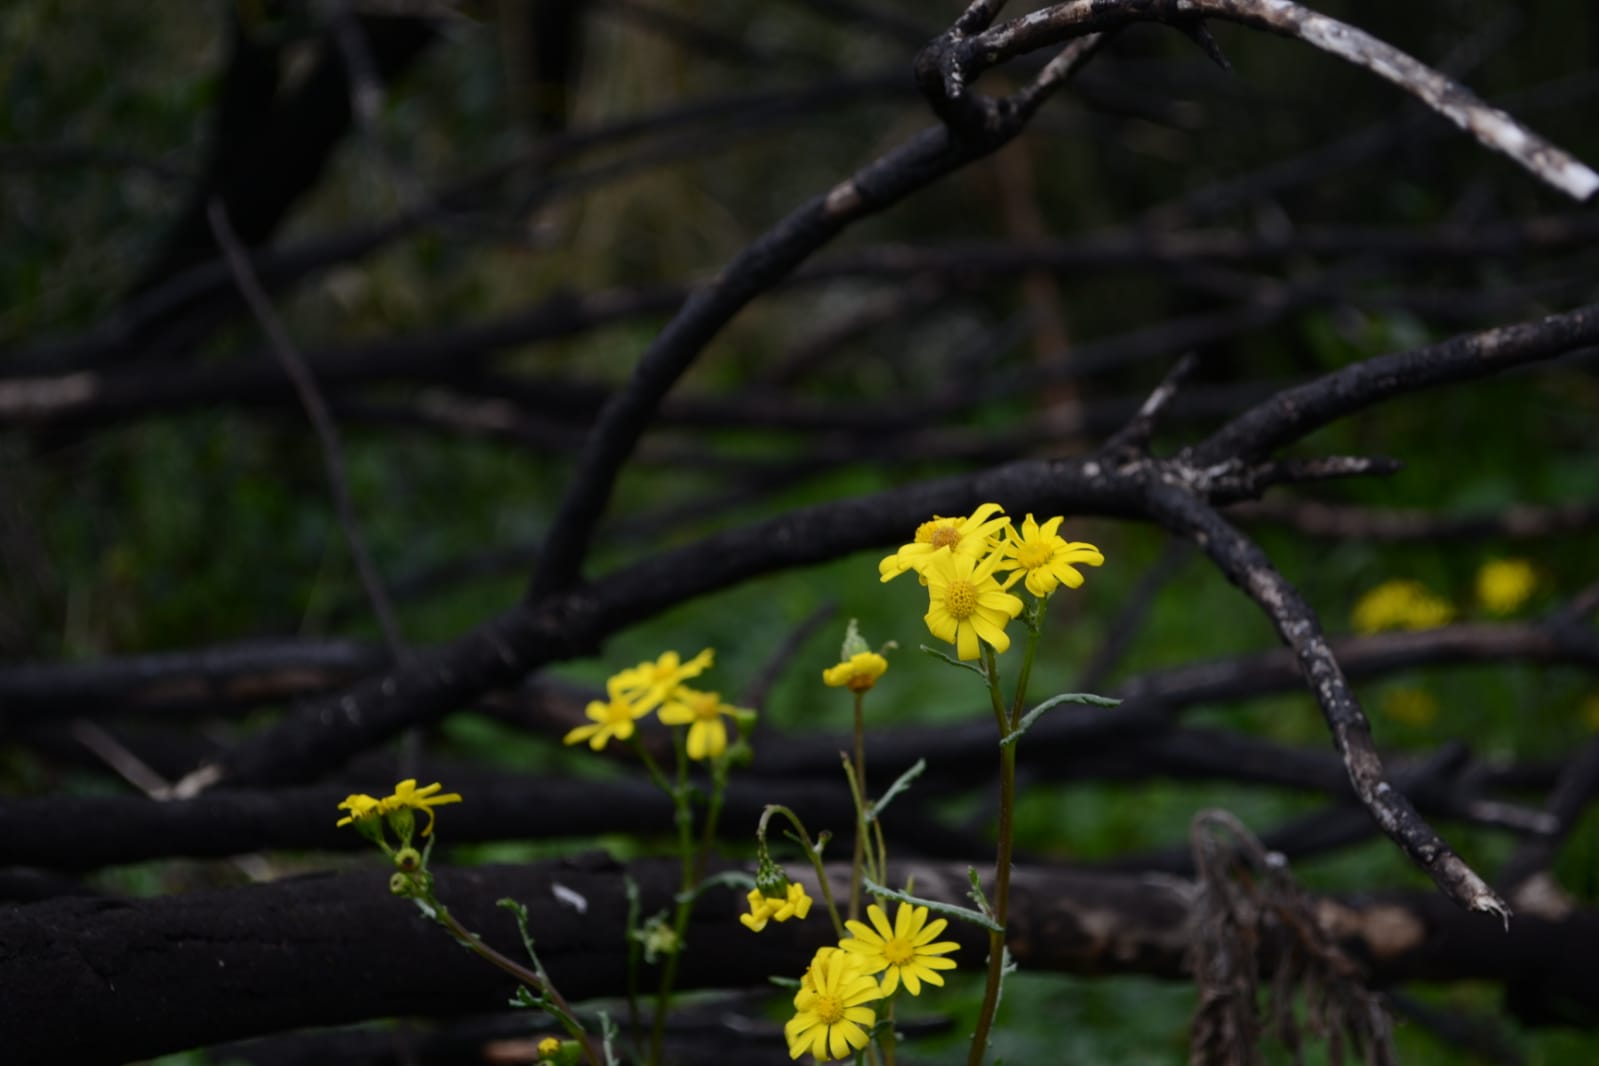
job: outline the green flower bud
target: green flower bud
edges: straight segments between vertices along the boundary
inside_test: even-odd
[[[401,807],[396,810],[390,811],[387,816],[389,824],[399,839],[402,849],[408,848],[414,833],[415,825],[414,812],[408,807]]]
[[[764,897],[775,899],[786,899],[790,880],[782,867],[773,862],[763,851],[759,857],[757,870],[755,876],[755,886]]]
[[[411,878],[406,873],[396,872],[390,877],[389,886],[391,894],[401,897],[407,897],[412,894],[413,886]]]
[[[857,619],[851,618],[848,623],[844,640],[841,648],[840,661],[847,662],[855,655],[870,652],[871,648],[859,631]]]
[[[394,861],[397,869],[407,874],[412,873],[419,869],[422,863],[422,856],[417,850],[411,847],[404,847],[395,854]]]

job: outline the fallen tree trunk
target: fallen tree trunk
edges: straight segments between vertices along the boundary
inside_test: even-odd
[[[513,988],[501,974],[456,945],[409,903],[387,894],[385,867],[146,900],[66,899],[0,909],[0,1022],[10,1061],[118,1062],[259,1034],[393,1016],[444,1016],[483,1012],[505,1003]],[[1354,900],[1312,899],[1315,917],[1380,984],[1416,979],[1500,981],[1527,1000],[1529,989],[1560,989],[1564,998],[1599,1002],[1586,962],[1599,947],[1599,913],[1575,910],[1558,917],[1518,917],[1507,934],[1494,919],[1463,911],[1434,893],[1407,893]],[[506,896],[526,903],[541,959],[564,994],[572,1000],[623,993],[627,877],[639,884],[645,917],[668,906],[677,876],[675,863],[648,860],[627,866],[596,856],[558,862],[439,871],[439,896],[466,925],[513,956],[518,942],[513,919],[494,902]],[[1023,969],[1079,973],[1135,973],[1184,978],[1197,885],[1171,877],[1095,875],[1051,869],[1018,868],[1013,885],[1011,948]],[[751,934],[737,923],[743,893],[717,888],[703,894],[691,924],[680,988],[758,987],[772,974],[799,975],[813,949],[831,940],[830,926],[818,915]],[[921,895],[964,902],[965,867],[931,863],[896,870],[896,881],[911,874]],[[986,938],[976,926],[957,923],[961,971],[977,974]]]

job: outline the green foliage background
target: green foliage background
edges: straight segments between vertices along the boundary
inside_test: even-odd
[[[328,504],[318,453],[297,412],[219,408],[35,442],[0,435],[0,515],[16,533],[0,576],[0,651],[12,658],[81,659],[279,634],[375,636]],[[606,184],[520,221],[550,238],[538,249],[426,231],[298,291],[283,305],[297,337],[324,343],[469,322],[560,291],[707,275],[792,205],[928,121],[912,101],[886,98],[760,130],[666,168]],[[1151,98],[1175,92],[1193,123],[1116,122],[1071,102],[1051,110],[1049,131],[1027,140],[1042,215],[1057,236],[1116,226],[1152,203],[1388,117],[1394,92],[1288,42],[1218,28],[1238,72],[1232,80],[1203,68],[1179,35],[1140,28],[1106,75]],[[189,171],[198,166],[222,52],[213,13],[185,6],[18,2],[0,12],[0,144],[85,144]],[[1599,385],[1590,368],[1573,363],[1396,401],[1319,433],[1302,452],[1388,454],[1405,462],[1400,474],[1327,486],[1326,499],[1454,512],[1593,498]],[[86,328],[108,314],[175,208],[184,183],[140,167],[77,166],[0,172],[0,345],[16,349]],[[352,488],[381,570],[398,578],[489,549],[536,543],[566,482],[567,457],[493,444],[404,435],[357,424],[346,427]],[[612,639],[600,660],[568,664],[560,672],[589,682],[665,648],[718,650],[717,683],[737,692],[801,620],[836,601],[839,623],[806,645],[764,709],[784,729],[844,729],[849,703],[816,682],[850,616],[873,641],[924,642],[915,588],[877,584],[874,556],[857,556],[800,574],[779,574],[677,609]],[[466,20],[388,100],[375,149],[350,144],[283,238],[314,234],[400,208],[404,199],[380,158],[395,153],[430,188],[510,152],[519,139],[507,119],[490,23]],[[1589,735],[1595,680],[1568,670],[1500,666],[1426,670],[1359,686],[1384,749],[1395,755],[1463,737],[1483,757],[1556,758]],[[1007,1062],[1183,1062],[1191,990],[1150,981],[1027,975],[1008,985],[999,1050]],[[1179,842],[1195,810],[1222,804],[1259,830],[1316,807],[1316,799],[1275,790],[1154,782],[1029,787],[1020,814],[1021,847],[1038,855],[1084,861]],[[1541,576],[1528,618],[1594,577],[1591,539],[1405,546],[1314,542],[1268,528],[1264,546],[1337,633],[1359,591],[1393,577],[1415,577],[1471,612],[1473,573],[1490,557],[1531,556]],[[1409,154],[1368,164],[1311,189],[1294,208],[1326,224],[1418,226],[1446,220],[1475,182],[1506,218],[1560,209],[1557,201],[1463,138],[1434,130]],[[871,491],[949,469],[908,454],[830,469],[760,502],[667,522],[659,517],[718,491],[719,475],[652,464],[624,477],[594,571],[781,508]],[[935,310],[903,332],[873,336],[796,389],[815,402],[908,396],[926,389],[954,350],[1017,309],[1019,286],[1006,282]],[[1453,331],[1407,311],[1384,310],[1374,290],[1231,345],[1216,359],[1235,376],[1289,381]],[[577,110],[578,125],[728,90],[752,75],[693,58],[623,19],[596,18]],[[1274,645],[1260,613],[1196,557],[1161,596],[1117,676]],[[1165,540],[1146,526],[1073,518],[1066,532],[1102,546],[1108,561],[1080,593],[1060,596],[1033,691],[1066,689]],[[683,393],[726,394],[810,327],[875,295],[869,283],[847,281],[764,299],[739,318],[682,385]],[[1527,4],[1517,28],[1467,78],[1488,97],[1592,74],[1599,24],[1586,4]],[[803,5],[709,1],[675,6],[728,33],[858,69],[908,64],[909,51],[807,14]],[[991,237],[1000,230],[991,171],[978,166],[860,228],[842,244]],[[1059,289],[1074,336],[1103,336],[1185,310],[1194,295],[1157,277],[1063,279]],[[1458,2],[1420,5],[1323,5],[1432,62],[1504,17],[1498,4]],[[944,668],[906,649],[872,699],[873,725],[954,720],[981,710],[981,693],[953,701]],[[403,604],[404,631],[419,644],[451,638],[517,599],[526,566]],[[620,381],[658,324],[641,322],[513,354],[504,365]],[[442,730],[453,753],[537,772],[602,773],[580,756],[462,714]],[[1327,735],[1308,695],[1206,707],[1188,719],[1309,746]],[[1295,866],[1314,890],[1428,885],[1384,840]],[[1535,105],[1534,126],[1591,161],[1599,158],[1590,96],[1585,106]],[[5,750],[0,777],[7,793],[107,787]],[[804,451],[803,436],[702,430],[692,442],[728,455],[783,457]],[[1529,1064],[1599,1060],[1599,1040],[1570,1029],[1521,1033]],[[1562,854],[1560,882],[1595,904],[1599,827],[1590,816]],[[1489,292],[1516,279],[1516,266],[1489,260],[1433,266],[1421,281]],[[105,884],[127,891],[175,891],[199,875],[186,865],[108,871]],[[1492,869],[1509,854],[1505,838],[1446,824],[1445,834],[1477,868]],[[1385,692],[1424,687],[1441,707],[1431,723],[1382,717]],[[1427,999],[1482,1013],[1498,1009],[1494,988],[1462,984],[1416,990]],[[1399,1025],[1402,1062],[1461,1061],[1420,1027]],[[975,1009],[975,977],[923,1005],[955,1015],[958,1035]],[[454,861],[534,856],[545,844],[458,848]],[[217,360],[257,343],[243,324],[203,354]],[[1001,427],[1029,410],[1019,402],[981,412],[968,425]],[[1163,365],[1116,375],[1117,395],[1149,387]],[[921,1061],[955,1061],[955,1035]],[[1593,258],[1573,255],[1561,268],[1580,277]],[[771,83],[801,80],[779,63]],[[651,444],[689,440],[670,430]]]

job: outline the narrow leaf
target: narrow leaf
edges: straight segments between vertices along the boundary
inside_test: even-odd
[[[992,932],[1003,932],[1005,928],[989,917],[979,912],[948,903],[914,896],[882,886],[868,878],[863,878],[863,887],[873,895],[886,897],[916,906],[923,906],[936,913],[978,925]]]
[[[920,650],[950,665],[971,671],[987,682],[987,675],[984,669],[976,664],[962,661],[934,648],[924,645],[920,645]]]
[[[1027,713],[1018,724],[1016,730],[1002,738],[1000,742],[1001,747],[1013,744],[1030,728],[1033,723],[1047,711],[1062,703],[1070,703],[1103,707],[1113,707],[1120,704],[1122,700],[1089,693],[1068,693],[1058,695],[1045,700]]]
[[[912,782],[926,770],[926,759],[918,759],[916,763],[899,777],[871,807],[870,817],[874,818],[879,817],[890,801],[903,791],[907,789]]]

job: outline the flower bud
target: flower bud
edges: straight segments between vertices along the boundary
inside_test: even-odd
[[[398,838],[403,849],[408,848],[415,830],[415,821],[414,812],[408,807],[400,807],[387,813],[388,822]]]
[[[840,656],[840,661],[848,661],[855,655],[871,651],[870,646],[859,631],[857,619],[851,618],[848,623],[845,637],[842,644]]]

